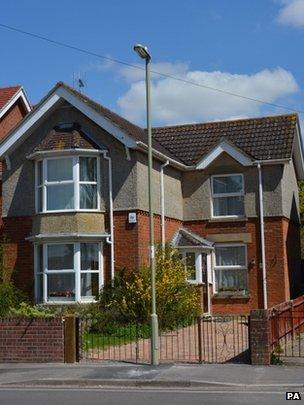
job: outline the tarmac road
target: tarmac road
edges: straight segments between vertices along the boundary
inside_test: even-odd
[[[285,391],[281,390],[280,391],[272,390],[262,392],[258,389],[246,391],[242,390],[234,390],[234,391],[222,389],[216,390],[211,389],[205,390],[171,388],[173,389],[161,388],[146,389],[110,388],[37,388],[0,388],[0,404],[21,405],[84,405],[120,405],[124,404],[141,405],[160,405],[186,405],[193,404],[197,405],[201,404],[212,405],[217,404],[234,405],[243,404],[250,405],[263,404],[272,405],[285,403]]]

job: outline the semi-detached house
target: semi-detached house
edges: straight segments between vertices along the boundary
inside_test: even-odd
[[[5,136],[0,145],[0,156],[4,166],[2,178],[2,232],[9,239],[9,262],[15,269],[14,277],[16,284],[30,294],[36,302],[53,303],[90,302],[103,285],[113,279],[116,270],[124,267],[134,272],[147,262],[149,238],[147,184],[147,135],[145,130],[135,125],[60,82]],[[250,309],[277,304],[299,294],[303,288],[300,258],[299,210],[297,181],[304,178],[303,151],[297,114],[153,128],[153,205],[155,213],[155,234],[158,242],[169,242],[179,250],[189,271],[189,283],[197,284],[201,290],[202,306],[205,313],[247,313]]]

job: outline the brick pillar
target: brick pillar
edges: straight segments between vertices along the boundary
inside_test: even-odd
[[[271,352],[270,341],[271,333],[270,329],[269,314],[268,310],[261,309],[259,310],[252,310],[250,313],[250,321],[249,328],[251,359],[252,365],[270,365]]]

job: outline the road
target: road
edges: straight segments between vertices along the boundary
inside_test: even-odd
[[[262,392],[258,390],[245,391],[234,391],[220,390],[216,391],[211,389],[205,390],[165,389],[118,389],[102,388],[98,389],[72,388],[41,388],[37,389],[33,388],[0,388],[0,404],[21,405],[83,405],[115,405],[120,404],[143,405],[150,405],[154,404],[169,405],[208,405],[220,404],[231,405],[254,405],[259,404],[266,405],[285,403],[285,391],[270,391]]]

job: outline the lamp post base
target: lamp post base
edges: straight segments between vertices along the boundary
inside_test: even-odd
[[[159,342],[158,323],[158,318],[157,314],[151,314],[151,365],[158,365],[159,363]]]

